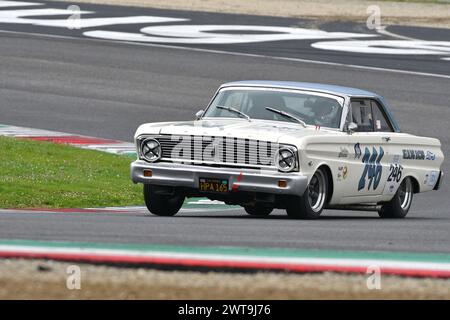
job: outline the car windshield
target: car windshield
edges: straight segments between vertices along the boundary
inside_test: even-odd
[[[247,116],[251,119],[258,119],[289,122],[303,123],[309,125],[317,125],[332,128],[339,128],[342,112],[343,98],[327,94],[294,90],[275,89],[263,88],[224,88],[218,93],[205,113],[203,117],[213,117],[242,118]]]

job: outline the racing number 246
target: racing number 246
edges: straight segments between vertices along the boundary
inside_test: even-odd
[[[373,186],[373,190],[376,190],[380,182],[382,174],[382,166],[380,163],[384,155],[384,151],[381,146],[378,153],[375,147],[372,148],[372,154],[367,146],[366,146],[362,161],[365,164],[364,169],[358,184],[358,191],[364,189],[366,185],[366,180],[368,180],[367,190],[371,190],[369,189]]]
[[[393,181],[394,182],[400,182],[402,176],[402,172],[403,168],[401,165],[397,164],[391,164],[390,167],[390,173],[387,180],[389,182]]]

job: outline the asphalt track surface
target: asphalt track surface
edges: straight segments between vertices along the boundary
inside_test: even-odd
[[[22,26],[17,28],[20,33],[0,32],[0,123],[54,130],[129,141],[138,125],[145,122],[181,120],[192,119],[195,112],[206,105],[217,86],[224,82],[245,79],[268,79],[319,82],[358,87],[376,92],[386,97],[403,132],[440,138],[445,154],[448,158],[450,145],[450,79],[428,76],[351,68],[347,67],[180,49],[90,40],[82,38],[68,39],[29,34]],[[130,214],[80,213],[0,212],[0,239],[60,240],[137,243],[305,248],[440,252],[450,252],[450,202],[448,185],[445,180],[441,191],[417,195],[407,219],[394,221],[378,219],[376,213],[366,212],[325,211],[322,218],[316,221],[288,220],[281,210],[266,218],[249,217],[241,210],[186,212],[170,218],[150,216],[140,212]],[[428,72],[450,75],[449,62],[427,57],[402,57],[408,61],[399,63],[399,69]],[[246,46],[258,53],[264,43]],[[338,55],[348,63],[355,63],[354,58]],[[449,173],[449,166],[446,160],[442,169]],[[215,17],[203,13],[203,18],[211,20]],[[1,25],[1,30],[11,30]],[[385,61],[389,57],[378,57]],[[185,12],[171,14],[190,14]]]

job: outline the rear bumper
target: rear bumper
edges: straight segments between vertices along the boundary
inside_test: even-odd
[[[234,191],[241,191],[258,192],[274,194],[293,195],[302,195],[307,187],[308,177],[297,173],[281,173],[277,171],[269,171],[250,169],[226,168],[218,168],[207,166],[188,165],[180,164],[157,162],[159,163],[148,163],[141,160],[137,160],[131,164],[131,178],[134,183],[140,183],[165,186],[194,188],[199,189],[199,178],[215,178],[228,179],[230,190],[235,185]],[[147,169],[152,171],[152,177],[145,177],[143,171]],[[278,187],[278,180],[286,180],[286,187]]]

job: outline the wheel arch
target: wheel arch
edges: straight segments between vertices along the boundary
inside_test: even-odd
[[[411,175],[408,175],[403,179],[410,178],[411,181],[413,186],[413,194],[420,193],[420,185],[417,178],[415,176]]]
[[[332,172],[330,167],[326,164],[320,164],[316,170],[323,169],[327,176],[327,185],[329,189],[325,203],[325,205],[329,203],[332,198],[334,191],[334,185]]]

